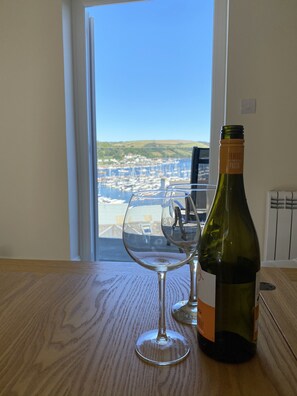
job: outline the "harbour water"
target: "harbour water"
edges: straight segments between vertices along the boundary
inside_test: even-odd
[[[99,166],[97,178],[98,184],[98,199],[99,203],[109,203],[113,204],[120,203],[128,203],[132,193],[140,189],[158,189],[174,182],[190,182],[191,158],[182,158],[184,159],[152,160],[147,160],[144,164],[135,163],[129,166],[116,166],[116,165],[105,167]],[[208,178],[208,165],[204,165],[204,169],[202,172],[202,177]]]

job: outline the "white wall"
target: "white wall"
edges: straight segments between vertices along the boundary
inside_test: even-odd
[[[265,214],[266,192],[272,189],[297,189],[297,130],[296,126],[297,104],[297,0],[292,0],[230,0],[228,67],[227,98],[227,106],[226,123],[231,124],[243,124],[245,128],[246,147],[245,152],[245,183],[248,201],[258,233],[263,253],[263,246],[265,223]],[[256,98],[257,103],[256,114],[240,115],[240,101],[244,98]]]
[[[63,38],[62,25],[62,7],[61,0],[31,0],[21,1],[1,0],[0,5],[0,136],[0,181],[1,185],[0,204],[0,257],[67,259],[77,256],[77,249],[70,247],[68,200],[65,105],[64,90]]]

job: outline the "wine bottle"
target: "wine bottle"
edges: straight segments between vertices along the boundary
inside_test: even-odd
[[[256,353],[257,332],[259,309],[259,286],[260,254],[257,234],[248,207],[246,199],[243,178],[244,128],[240,125],[227,125],[222,127],[220,145],[219,178],[215,195],[211,209],[203,230],[198,250],[199,266],[197,278],[198,282],[198,340],[200,348],[209,356],[221,361],[235,363],[246,361]]]

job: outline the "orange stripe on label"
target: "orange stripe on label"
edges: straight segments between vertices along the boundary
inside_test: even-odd
[[[202,300],[198,299],[198,330],[201,335],[209,340],[214,342],[215,340],[215,308],[203,302]]]

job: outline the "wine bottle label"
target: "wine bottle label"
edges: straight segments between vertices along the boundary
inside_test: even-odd
[[[220,165],[219,172],[222,174],[243,174],[243,167],[244,145],[244,139],[223,139],[220,143]]]
[[[202,269],[199,263],[197,276],[198,286],[198,332],[203,336],[209,340],[215,342],[215,310],[216,288],[216,276],[207,272]]]
[[[216,284],[216,275],[203,271],[199,263],[197,278],[198,284],[198,331],[202,336],[210,341],[215,342],[215,333],[227,332],[240,335],[250,342],[256,342],[258,331],[259,303],[259,270],[256,274],[256,278],[254,282],[240,283],[236,284],[220,283]],[[216,292],[220,299],[216,302]]]

